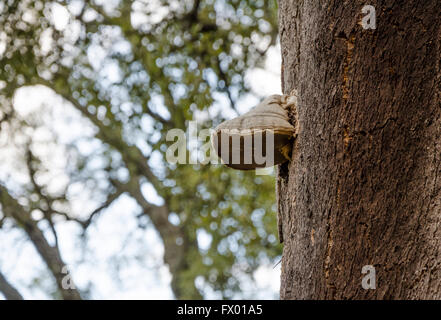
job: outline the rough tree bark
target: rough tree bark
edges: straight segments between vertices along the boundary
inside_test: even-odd
[[[300,130],[291,162],[278,168],[279,207],[284,243],[281,283],[281,299],[408,299],[441,298],[441,108],[440,104],[441,82],[441,4],[440,0],[413,1],[373,0],[368,3],[357,1],[300,1],[282,0],[279,4],[280,33],[282,49],[282,85],[285,93],[297,88],[300,100],[298,110]],[[366,30],[361,26],[362,8],[366,3],[376,8],[376,30]],[[362,289],[363,265],[375,266],[377,281],[375,290]]]

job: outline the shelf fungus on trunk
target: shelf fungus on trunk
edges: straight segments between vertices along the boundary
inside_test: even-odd
[[[215,151],[225,165],[232,168],[242,170],[250,170],[258,168],[268,167],[279,164],[291,159],[293,140],[296,136],[297,124],[292,125],[289,120],[289,115],[294,115],[295,121],[297,120],[297,95],[295,90],[288,95],[273,95],[267,98],[254,108],[248,112],[236,118],[223,122],[214,131],[212,138],[212,143]]]

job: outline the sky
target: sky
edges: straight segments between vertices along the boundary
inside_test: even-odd
[[[103,212],[88,231],[88,249],[84,255],[79,238],[82,230],[74,223],[65,221],[56,225],[62,254],[75,281],[80,288],[90,287],[91,299],[172,299],[173,295],[170,288],[170,274],[167,267],[163,264],[163,246],[155,230],[148,224],[145,230],[137,227],[139,209],[134,200],[126,196],[121,196],[119,200]],[[22,117],[35,119],[47,124],[31,133],[37,140],[41,154],[50,165],[51,174],[48,178],[54,190],[62,188],[68,179],[63,172],[68,160],[62,147],[49,143],[55,137],[65,144],[78,142],[85,153],[96,149],[92,137],[94,133],[93,128],[75,109],[49,89],[41,86],[20,88],[14,97],[14,107]],[[21,232],[10,226],[6,225],[0,233],[0,267],[11,283],[15,285],[25,298],[40,299],[49,298],[46,292],[52,288],[53,283],[42,261],[32,245]],[[264,68],[249,70],[245,76],[246,82],[250,84],[253,94],[244,95],[238,102],[238,110],[243,113],[249,110],[264,96],[281,93],[280,84],[280,49],[278,45],[268,51]],[[280,281],[280,266],[272,263],[258,268],[254,275],[255,283],[242,280],[242,298],[273,299],[278,297]],[[17,160],[14,154],[15,147],[0,139],[0,180],[5,181],[12,175],[16,181],[26,182],[26,176],[20,173],[24,169],[17,166]],[[90,212],[100,201],[91,201],[92,197],[79,187],[72,211],[80,216],[82,212]],[[154,203],[160,203],[161,199],[155,194],[154,189],[147,184],[144,188],[143,192],[147,199]],[[61,29],[66,26],[66,16],[60,8],[54,15],[56,25]],[[203,247],[210,240],[202,234],[198,234],[198,243]],[[220,297],[214,292],[208,292],[207,299],[214,299]],[[217,104],[229,103],[220,96]],[[29,283],[35,283],[34,287],[29,288]],[[107,73],[113,74],[110,68]]]

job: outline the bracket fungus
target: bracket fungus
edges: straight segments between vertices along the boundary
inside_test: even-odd
[[[258,168],[268,167],[282,163],[290,159],[293,144],[293,140],[296,136],[297,125],[293,126],[289,120],[289,111],[293,111],[294,116],[296,121],[297,94],[295,90],[288,95],[272,95],[265,99],[250,111],[240,116],[222,123],[216,127],[212,136],[212,143],[215,151],[225,165],[232,168],[242,170],[250,170]]]

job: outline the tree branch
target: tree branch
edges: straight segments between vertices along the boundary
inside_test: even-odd
[[[168,220],[169,212],[167,205],[157,206],[150,203],[145,199],[141,191],[140,184],[138,180],[133,179],[128,183],[118,187],[122,188],[126,188],[127,192],[136,200],[141,207],[144,213],[149,217],[155,228],[159,233],[164,245],[164,261],[169,267],[172,277],[172,289],[176,297],[181,297],[187,293],[183,293],[179,284],[180,274],[181,271],[186,269],[186,256],[191,245],[190,241],[183,228],[174,225]],[[193,292],[188,296],[200,296],[199,292]]]
[[[11,196],[6,188],[0,185],[0,201],[4,214],[9,217],[14,219],[19,226],[22,227],[34,245],[36,249],[48,267],[55,279],[58,288],[64,300],[80,300],[81,296],[77,290],[70,287],[67,289],[63,288],[64,278],[68,275],[63,270],[66,265],[62,259],[58,248],[51,246],[48,242],[43,233],[39,228],[36,221],[32,219],[30,214],[16,199]],[[74,284],[71,280],[70,284]]]
[[[85,221],[81,222],[82,225],[84,229],[87,229],[91,223],[94,217],[98,214],[103,210],[107,208],[117,199],[125,192],[123,189],[117,189],[117,191],[108,195],[107,199],[97,208],[93,211]]]
[[[36,172],[34,165],[34,163],[37,159],[32,152],[30,144],[26,145],[26,164],[29,171],[29,176],[35,192],[37,193],[39,197],[45,201],[47,205],[47,209],[42,211],[46,220],[50,224],[50,228],[55,240],[55,247],[58,248],[58,237],[51,215],[52,208],[52,204],[53,200],[52,200],[47,196],[44,193],[41,186],[37,183],[35,178]]]
[[[162,188],[162,184],[156,176],[151,170],[147,162],[148,160],[136,146],[128,145],[124,140],[121,132],[114,127],[104,125],[96,116],[92,114],[75,99],[73,97],[69,91],[69,87],[67,83],[62,89],[60,86],[54,86],[52,82],[40,77],[33,80],[33,84],[40,84],[50,88],[66,100],[71,103],[73,107],[79,111],[99,129],[98,136],[103,142],[108,144],[118,151],[119,151],[127,168],[133,176],[144,175],[153,186],[158,189]],[[62,80],[60,75],[58,79]]]
[[[0,291],[4,296],[7,300],[23,300],[23,296],[19,293],[17,289],[10,284],[1,272],[0,273]]]
[[[37,83],[42,84],[52,89],[58,94],[68,101],[94,124],[96,125],[99,131],[98,136],[101,140],[119,151],[130,174],[128,182],[124,184],[117,181],[111,181],[120,192],[127,191],[138,203],[141,207],[144,213],[149,216],[155,228],[159,233],[164,244],[164,261],[169,267],[173,277],[172,284],[172,289],[177,297],[182,296],[179,283],[180,273],[185,267],[186,260],[185,255],[187,254],[190,243],[187,235],[183,229],[172,224],[168,221],[169,211],[167,205],[157,206],[150,203],[145,199],[142,193],[139,179],[144,176],[157,190],[161,190],[162,186],[161,182],[153,173],[148,165],[147,160],[136,146],[131,146],[126,143],[119,132],[111,127],[107,127],[69,94],[67,85],[60,89],[55,88],[50,81],[40,78]]]
[[[221,62],[219,58],[220,57],[217,57],[217,61],[219,72],[219,73],[221,80],[223,80],[225,84],[225,88],[220,90],[226,92],[228,98],[230,102],[231,107],[236,113],[238,115],[240,114],[237,108],[236,103],[233,98],[231,92],[229,88],[230,86],[227,76],[221,67]]]

